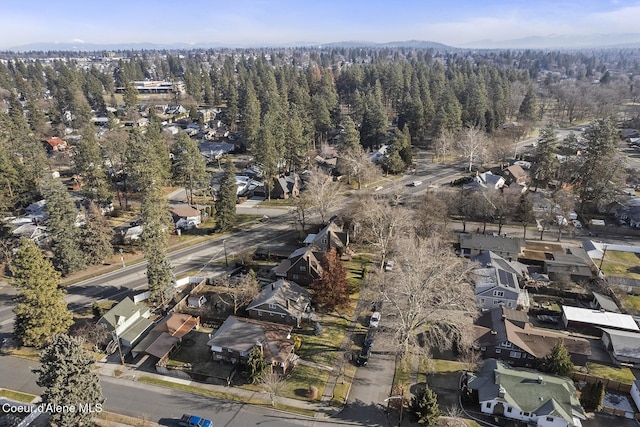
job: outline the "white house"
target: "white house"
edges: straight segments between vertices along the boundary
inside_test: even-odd
[[[576,394],[576,390],[572,380],[554,375],[542,374],[536,371],[524,369],[512,368],[507,364],[493,359],[486,359],[479,371],[463,379],[463,389],[477,394],[482,413],[501,416],[541,427],[581,427],[581,420],[586,420],[586,415],[582,409]]]
[[[636,406],[636,407],[640,408],[640,380],[635,380],[632,385],[630,392],[632,398]]]

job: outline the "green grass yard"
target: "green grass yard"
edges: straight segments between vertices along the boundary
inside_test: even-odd
[[[604,262],[602,264],[602,271],[606,276],[623,277],[636,279],[640,279],[640,257],[636,254],[631,252],[613,251],[606,251]],[[600,261],[595,261],[598,266]]]
[[[587,364],[587,370],[589,374],[595,376],[612,380],[617,381],[628,384],[632,384],[635,379],[635,377],[630,369],[626,367],[621,368],[617,368],[605,365],[589,362]]]

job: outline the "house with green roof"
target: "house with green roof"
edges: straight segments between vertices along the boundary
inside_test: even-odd
[[[108,311],[98,320],[98,324],[104,325],[106,329],[118,338],[124,347],[131,348],[139,342],[153,326],[154,322],[150,319],[151,315],[150,307],[143,302],[134,302],[130,297],[126,297]]]
[[[486,359],[479,371],[473,374],[467,374],[465,381],[467,391],[477,397],[483,413],[501,416],[541,427],[581,427],[581,421],[586,419],[585,413],[580,405],[573,382],[567,378],[546,374],[531,370],[513,368],[506,364],[495,359]]]

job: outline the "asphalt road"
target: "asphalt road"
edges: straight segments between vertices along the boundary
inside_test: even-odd
[[[293,232],[292,227],[289,223],[290,218],[286,214],[271,220],[265,224],[260,223],[246,230],[204,242],[200,244],[170,253],[170,260],[176,276],[180,276],[188,273],[222,273],[220,263],[225,261],[225,251],[227,260],[232,260],[234,255],[269,242],[283,242]],[[142,289],[147,286],[146,273],[146,261],[70,285],[66,288],[68,294],[65,299],[70,309],[75,310],[89,305],[95,301],[103,299],[121,298],[126,294]],[[13,330],[13,304],[11,296],[16,292],[11,286],[5,285],[0,289],[0,336],[5,336]]]

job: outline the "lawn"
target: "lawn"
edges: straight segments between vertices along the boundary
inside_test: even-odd
[[[210,350],[206,343],[209,339],[209,335],[213,330],[209,328],[200,327],[198,331],[194,331],[187,335],[183,340],[182,346],[172,358],[167,361],[167,366],[172,367],[185,368],[190,372],[197,374],[224,381],[229,375],[233,367],[233,365],[217,361],[212,359]]]
[[[640,259],[637,254],[631,252],[613,251],[607,251],[602,266],[602,270],[605,275],[609,276],[628,277],[626,278],[640,279]]]
[[[307,366],[297,365],[293,370],[285,382],[285,386],[280,396],[301,400],[305,400],[307,396],[307,391],[310,386],[315,386],[318,391],[318,399],[323,395],[330,373],[327,371]]]
[[[587,364],[587,369],[588,373],[595,376],[612,380],[617,381],[628,384],[632,384],[635,379],[635,377],[630,369],[626,367],[622,368],[615,368],[610,366],[589,362]]]
[[[37,397],[33,395],[5,389],[0,389],[0,398],[5,398],[13,401],[26,403],[30,403]]]
[[[640,313],[640,296],[626,296],[623,301],[624,308],[630,311],[631,311],[635,312],[629,314],[636,314],[636,315]]]
[[[299,335],[302,339],[302,344],[297,353],[302,359],[331,367],[337,355],[344,340],[349,323],[348,319],[337,316],[333,314],[322,316],[319,322],[323,329],[322,335],[313,335],[313,327],[306,324]]]

